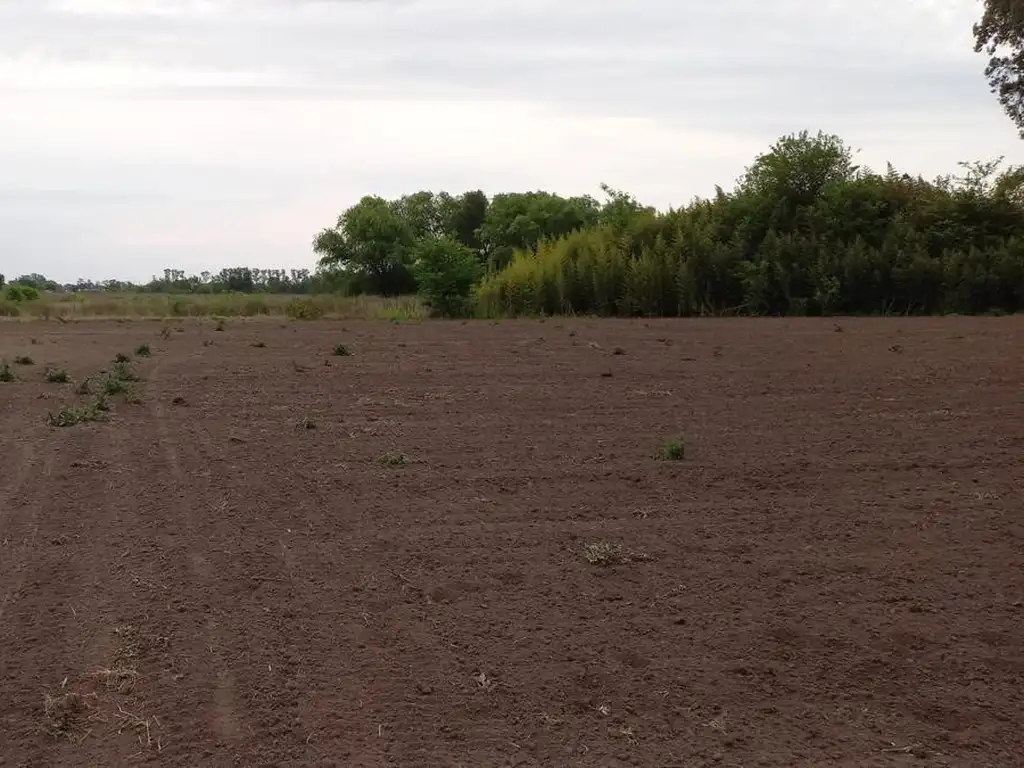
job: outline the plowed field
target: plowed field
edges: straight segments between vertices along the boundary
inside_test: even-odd
[[[1024,318],[931,319],[488,322],[399,324],[231,322],[219,333],[210,323],[105,322],[0,324],[0,357],[32,356],[35,365],[11,365],[16,381],[0,384],[0,766],[686,766],[1024,766]],[[133,356],[134,396],[113,395],[105,419],[57,428],[46,415],[95,396],[75,393],[121,352]],[[682,460],[658,461],[654,453],[672,437],[686,441]],[[46,367],[67,369],[71,383],[46,382]]]

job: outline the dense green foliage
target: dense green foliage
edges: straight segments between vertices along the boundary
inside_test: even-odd
[[[751,164],[731,193],[718,189],[713,199],[699,199],[684,208],[661,213],[603,185],[606,201],[538,192],[496,195],[490,202],[477,191],[458,196],[422,192],[392,201],[368,196],[342,214],[334,228],[323,230],[313,242],[322,268],[333,269],[358,290],[392,294],[419,289],[426,302],[442,315],[468,312],[467,285],[472,273],[483,276],[475,290],[475,311],[485,315],[577,312],[610,315],[909,313],[1016,311],[1024,308],[1024,170],[1012,167],[999,173],[1000,162],[962,164],[962,174],[929,181],[899,173],[890,166],[883,175],[855,165],[852,151],[835,135],[802,133],[783,137]],[[445,305],[438,292],[458,297],[457,305]]]
[[[713,200],[698,200],[683,209],[662,214],[643,212],[618,225],[604,224],[541,243],[535,250],[519,252],[509,267],[486,278],[476,292],[481,312],[488,314],[583,312],[610,315],[914,313],[1013,311],[1024,309],[1024,213],[1021,170],[1012,168],[997,176],[998,163],[965,164],[965,175],[928,181],[898,173],[891,167],[882,175],[852,165],[852,154],[836,136],[802,134],[783,138],[751,165],[732,194],[719,191]]]
[[[57,283],[39,274],[33,273],[20,276],[12,280],[10,283],[32,288],[39,292],[59,290],[60,286]],[[0,280],[1,285],[3,280]]]
[[[33,286],[20,283],[12,283],[7,285],[3,293],[3,297],[10,302],[34,301],[39,299],[40,295],[39,290]]]
[[[472,290],[482,271],[473,250],[448,236],[435,236],[423,240],[416,249],[414,271],[420,294],[434,315],[453,317],[463,316],[472,313]]]
[[[984,0],[983,18],[974,26],[975,52],[984,52],[990,57],[985,72],[993,92],[997,94],[1000,102],[1007,114],[1017,126],[1022,138],[1024,138],[1024,0]]]
[[[533,248],[543,238],[557,237],[599,222],[602,206],[592,197],[565,198],[548,192],[534,192],[499,194],[490,199],[477,189],[456,197],[446,193],[420,192],[389,201],[377,196],[367,196],[341,214],[333,228],[324,229],[314,238],[313,247],[322,269],[336,270],[347,276],[354,291],[394,295],[417,289],[414,268],[420,242],[442,236],[474,252],[481,264],[499,268],[508,264],[516,250]]]
[[[322,230],[313,240],[313,249],[319,256],[319,266],[351,291],[395,295],[419,290],[424,300],[440,314],[462,314],[468,310],[466,283],[470,277],[477,278],[508,266],[517,252],[533,252],[541,243],[599,225],[624,226],[639,215],[653,215],[654,210],[641,205],[630,196],[602,185],[607,200],[603,203],[590,196],[566,197],[543,191],[497,194],[491,199],[478,189],[455,197],[447,193],[420,192],[390,200],[368,195],[340,215],[334,227]]]

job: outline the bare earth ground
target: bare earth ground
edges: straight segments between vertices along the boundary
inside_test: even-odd
[[[179,323],[165,340],[158,322],[0,323],[0,358],[29,353],[38,365],[15,368],[20,380],[0,388],[0,766],[626,766],[1024,766],[1024,318],[995,318],[827,320],[589,321],[394,324],[237,322],[216,333],[210,323]],[[154,356],[139,362],[141,405],[116,403],[111,421],[52,429],[44,415],[75,399],[75,385],[43,382],[45,364],[65,366],[78,381],[145,341]],[[598,540],[620,545],[628,561],[604,567],[586,562],[583,547]],[[686,438],[683,462],[653,461],[662,439]],[[385,467],[376,459],[386,452],[406,454],[411,464]],[[329,355],[341,341],[353,356]]]

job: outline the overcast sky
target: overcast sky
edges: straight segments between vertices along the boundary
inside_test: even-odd
[[[984,82],[984,58],[973,53],[971,27],[982,7],[974,0],[516,0],[0,0],[0,273],[42,272],[61,281],[115,277],[143,280],[169,266],[195,272],[229,266],[312,267],[311,238],[365,193],[393,196],[422,189],[495,192],[535,189],[599,196],[602,181],[663,208],[713,193],[716,182],[729,189],[745,166],[784,132],[825,129],[862,150],[859,161],[880,169],[890,159],[902,170],[931,176],[955,170],[956,161],[1004,155],[1018,163],[1021,143]]]

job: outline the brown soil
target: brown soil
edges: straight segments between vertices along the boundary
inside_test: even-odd
[[[1024,318],[1005,319],[637,321],[374,324],[248,322],[175,324],[165,339],[156,323],[0,324],[0,357],[34,356],[0,392],[0,765],[5,766],[541,766],[1024,766]],[[44,416],[77,397],[75,385],[44,382],[46,364],[66,367],[77,382],[145,341],[154,355],[138,361],[140,404],[114,399],[111,420],[54,429]],[[661,442],[685,438],[683,461],[654,461]],[[599,542],[615,564],[591,564],[587,545]],[[378,461],[386,453],[406,456],[406,464]],[[330,356],[341,341],[353,355]]]

